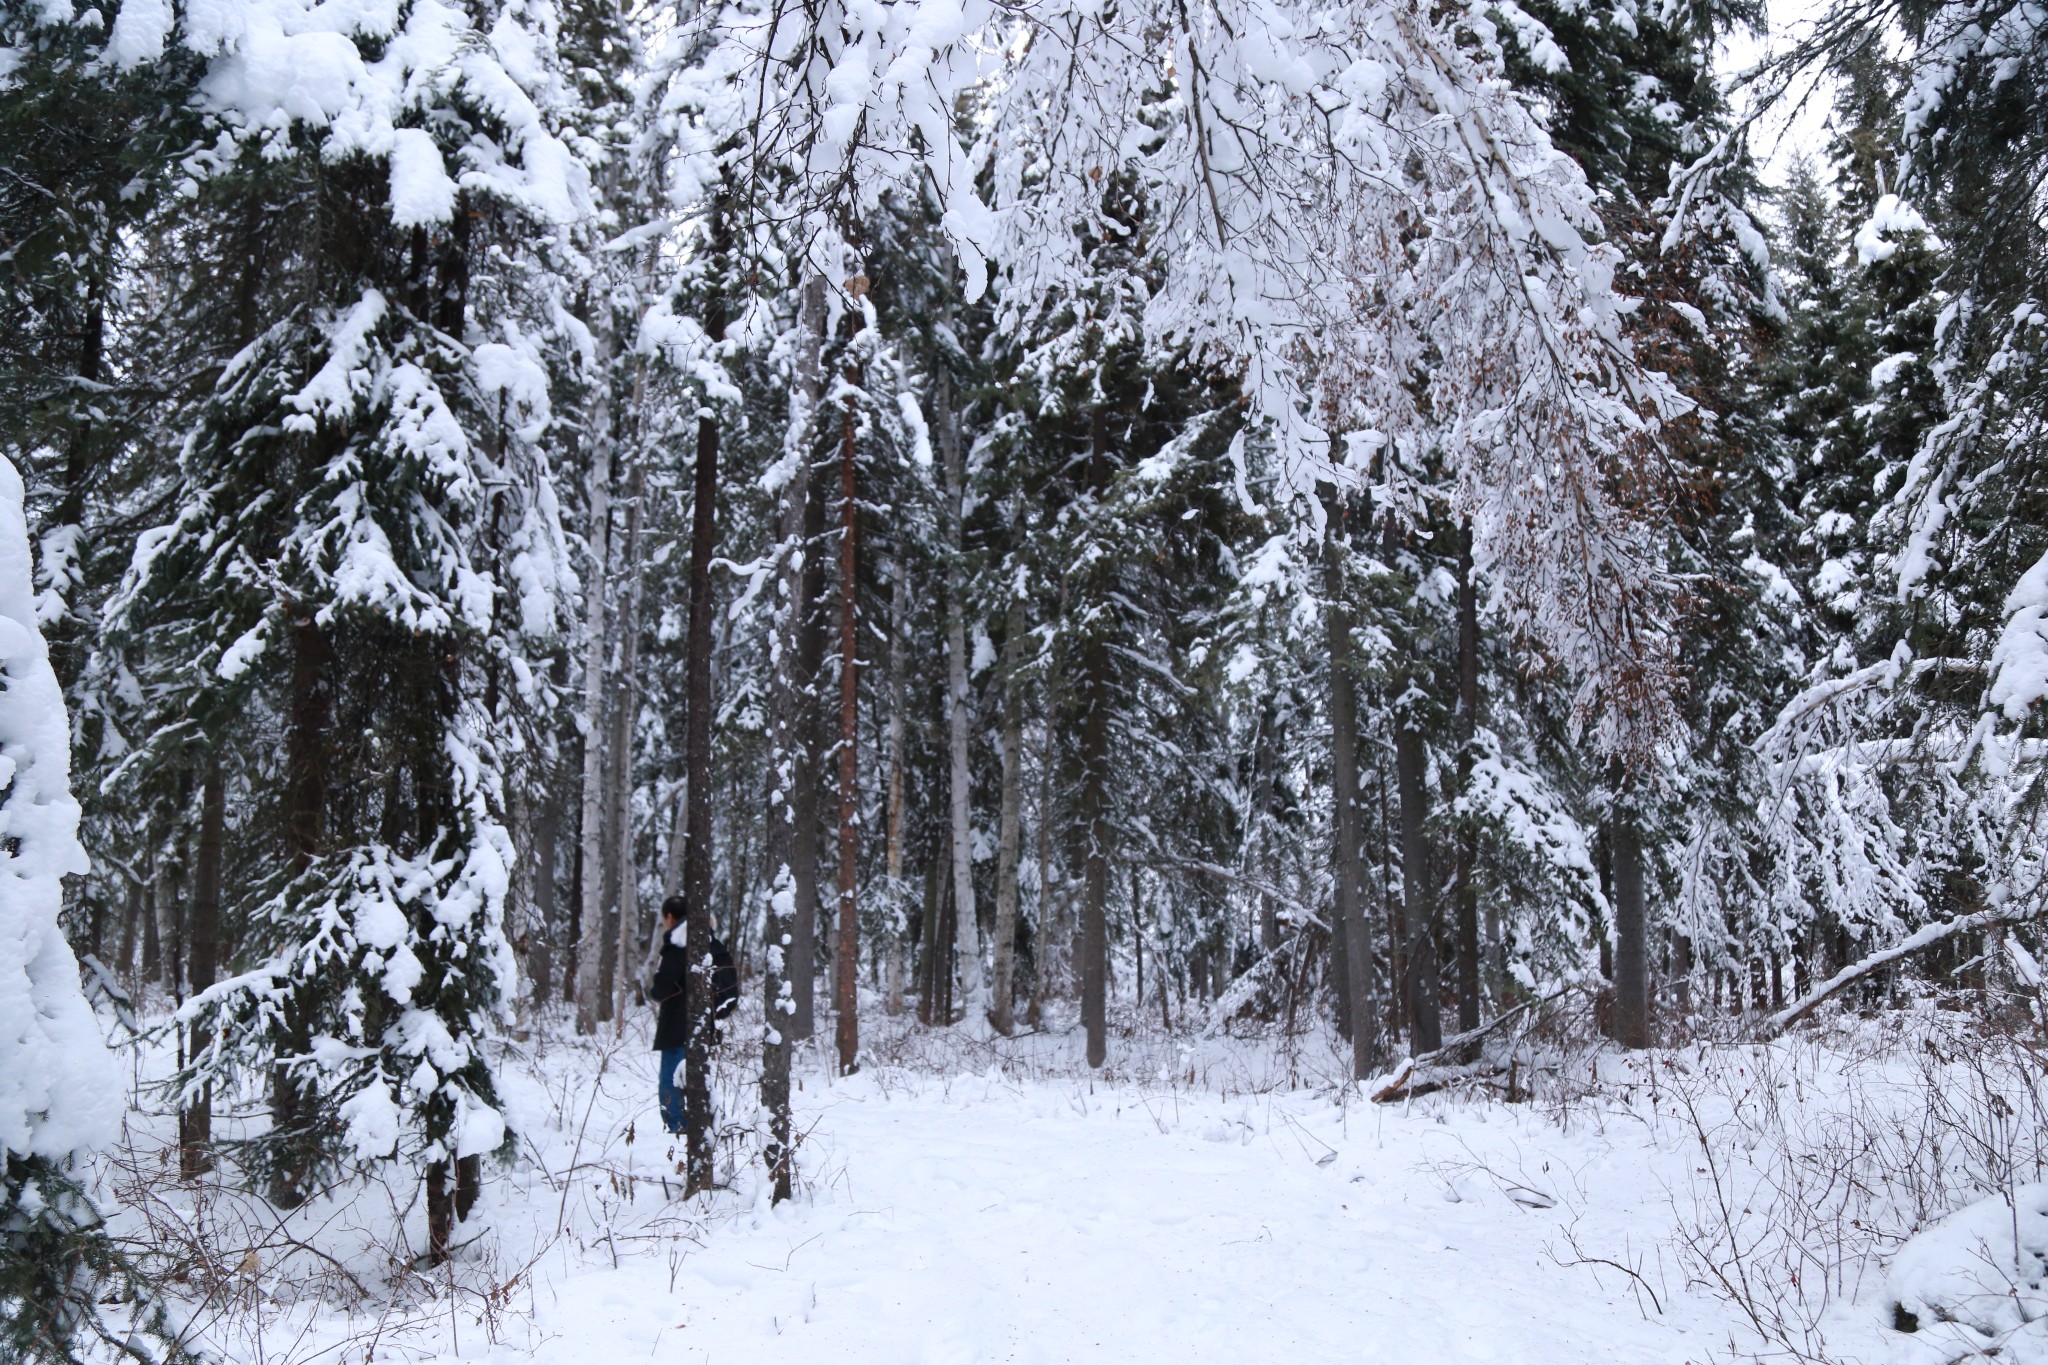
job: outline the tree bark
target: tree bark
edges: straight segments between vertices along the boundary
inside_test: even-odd
[[[1617,808],[1612,818],[1611,833],[1615,914],[1614,991],[1613,1027],[1615,1040],[1626,1048],[1644,1048],[1650,1045],[1647,954],[1642,858],[1639,837],[1631,812]]]
[[[628,1003],[639,988],[641,957],[634,951],[643,931],[637,896],[638,882],[633,856],[632,805],[633,777],[633,727],[637,712],[637,670],[643,579],[640,550],[643,524],[644,474],[641,462],[635,458],[627,482],[628,508],[622,567],[626,587],[615,632],[620,636],[620,657],[614,689],[611,820],[618,931],[614,953],[615,1037],[623,1034]]]
[[[528,953],[528,971],[534,1003],[539,1005],[548,998],[554,965],[549,945],[557,926],[557,878],[563,803],[558,759],[549,758],[543,767],[539,809],[534,826],[534,855],[533,930]]]
[[[1408,939],[1408,1007],[1411,1053],[1433,1051],[1442,1044],[1438,948],[1432,896],[1428,882],[1426,755],[1423,736],[1409,715],[1398,716],[1395,740],[1400,824],[1402,888]]]
[[[942,972],[950,979],[950,954],[941,952],[939,933],[943,920],[942,901],[944,896],[943,887],[950,886],[949,864],[936,859],[929,864],[925,882],[921,930],[916,971],[917,988],[919,993],[918,1020],[923,1025],[948,1022],[948,1017],[941,1007],[939,979]]]
[[[287,723],[284,839],[287,868],[294,877],[304,874],[325,849],[332,738],[332,642],[309,610],[292,624],[292,679]],[[318,1096],[281,1061],[272,1067],[270,1104],[274,1147],[269,1180],[271,1202],[290,1209],[303,1201],[311,1168],[312,1135],[308,1130],[316,1119]],[[288,1006],[275,1044],[283,1057],[303,1057],[312,1044],[306,1020]]]
[[[819,875],[822,823],[818,801],[827,728],[820,686],[826,633],[821,605],[825,587],[824,538],[828,491],[806,466],[801,476],[806,494],[796,552],[803,567],[802,615],[796,638],[795,704],[798,716],[791,758],[795,778],[792,790],[794,826],[791,852],[795,894],[793,934],[789,968],[795,988],[794,1038],[804,1040],[814,1036],[820,911]],[[811,396],[814,412],[822,396],[822,383]]]
[[[940,366],[934,379],[933,392],[941,448],[947,513],[946,624],[950,815],[952,831],[952,869],[957,922],[956,961],[960,1003],[968,1019],[987,1010],[988,1000],[982,972],[976,901],[972,881],[971,802],[969,751],[969,700],[963,598],[965,590],[963,568],[965,487],[963,459],[947,370]]]
[[[1342,507],[1332,498],[1326,523],[1325,565],[1330,686],[1331,743],[1335,841],[1333,868],[1335,884],[1333,940],[1342,945],[1335,964],[1343,974],[1339,998],[1346,1010],[1354,1079],[1364,1080],[1375,1072],[1381,1058],[1373,986],[1372,940],[1366,920],[1363,857],[1363,824],[1358,796],[1357,730],[1351,637],[1352,623],[1346,599],[1344,557],[1348,553],[1342,529]]]
[[[1106,810],[1108,748],[1106,663],[1102,644],[1092,641],[1088,645],[1081,678],[1085,710],[1081,727],[1081,816],[1085,849],[1079,943],[1082,1022],[1086,1032],[1086,1056],[1089,1067],[1100,1068],[1106,1060],[1106,1003],[1107,981],[1106,914],[1109,877],[1108,829]]]
[[[613,332],[609,294],[600,286],[595,322],[598,381],[593,389],[590,431],[593,463],[589,488],[591,573],[585,600],[584,691],[582,718],[583,753],[580,822],[579,940],[577,944],[576,1003],[577,1032],[587,1035],[596,1031],[604,942],[603,876],[605,865],[603,835],[605,748],[603,729],[606,670],[607,596],[611,574],[610,522],[611,518],[612,432],[610,393]]]
[[[1459,796],[1469,796],[1476,757],[1479,692],[1477,599],[1473,571],[1471,524],[1468,517],[1460,526],[1458,568],[1458,713],[1460,746],[1457,774]],[[1482,1013],[1478,897],[1476,880],[1477,832],[1468,811],[1458,831],[1454,897],[1456,913],[1456,965],[1459,1031],[1468,1032],[1478,1027]]]
[[[1015,946],[1018,914],[1021,808],[1021,761],[1023,714],[1023,667],[1027,624],[1023,599],[1013,596],[1006,615],[1001,723],[1001,786],[995,922],[994,965],[990,1019],[996,1030],[1006,1036],[1014,1032],[1014,994]]]
[[[708,402],[700,411],[694,476],[686,640],[685,784],[688,795],[682,893],[687,905],[686,951],[690,970],[685,995],[687,1020],[684,1098],[686,1125],[685,1197],[713,1188],[715,1179],[711,1100],[709,1087],[711,891],[711,753],[713,621],[714,607],[711,570],[717,547],[719,428]],[[711,232],[714,268],[723,268],[731,243],[722,190],[714,203]],[[704,306],[704,331],[714,344],[722,341],[727,322],[725,296],[714,287]]]
[[[189,933],[188,976],[191,990],[195,995],[215,985],[218,969],[218,944],[222,899],[225,809],[224,776],[217,756],[208,760],[201,788],[201,809]],[[181,1179],[191,1181],[213,1169],[211,1146],[211,1084],[182,1107],[179,1118]]]
[[[907,936],[903,874],[905,835],[905,687],[904,644],[909,612],[908,578],[899,547],[891,566],[892,585],[888,658],[889,710],[886,735],[887,763],[886,794],[888,824],[886,854],[890,922],[887,931],[889,945],[885,986],[886,1009],[893,1016],[903,1009],[905,940]]]
[[[1258,733],[1254,750],[1255,781],[1250,842],[1255,868],[1263,880],[1271,880],[1269,830],[1277,778],[1274,727],[1277,723],[1276,708],[1268,700],[1262,703]],[[1278,906],[1272,897],[1261,893],[1257,899],[1257,942],[1261,956],[1277,951],[1279,944]],[[1234,949],[1235,943],[1225,945],[1226,955]]]
[[[858,934],[857,893],[859,830],[857,770],[858,740],[857,416],[850,396],[842,413],[840,479],[839,726],[838,748],[839,792],[837,950],[834,958],[837,1057],[840,1074],[851,1075],[858,1067],[858,1007],[857,984]],[[847,384],[858,387],[859,369],[849,366]]]
[[[762,969],[764,1016],[761,1101],[771,1129],[764,1153],[774,1203],[791,1197],[793,1145],[790,1103],[790,1065],[798,1008],[795,978],[802,972],[794,950],[797,896],[795,857],[798,788],[809,784],[803,764],[803,715],[799,654],[809,608],[804,547],[809,498],[809,430],[822,388],[820,371],[825,301],[823,278],[815,275],[806,280],[801,305],[806,345],[799,359],[801,408],[792,415],[787,477],[780,491],[781,564],[777,583],[782,617],[771,658],[769,791],[765,857],[769,890]]]
[[[1042,729],[1038,827],[1036,841],[1037,893],[1034,977],[1026,1021],[1035,1028],[1042,1022],[1044,1001],[1051,992],[1064,987],[1063,967],[1067,956],[1063,938],[1065,896],[1056,891],[1052,857],[1052,831],[1054,826],[1052,722],[1048,715]]]

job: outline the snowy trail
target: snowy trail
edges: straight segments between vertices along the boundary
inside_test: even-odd
[[[972,1362],[1163,1361],[1701,1361],[1718,1338],[1716,1308],[1661,1285],[1665,1314],[1641,1313],[1624,1276],[1572,1265],[1559,1227],[1572,1219],[1588,1254],[1619,1256],[1661,1220],[1642,1152],[1471,1114],[1352,1113],[1304,1097],[1221,1101],[1206,1096],[1134,1100],[1131,1093],[970,1079],[887,1096],[859,1077],[817,1095],[806,1167],[819,1181],[808,1199],[715,1226],[676,1266],[655,1255],[540,1278],[533,1338],[489,1355],[582,1365],[649,1359],[723,1365],[770,1359],[968,1365]],[[1451,1168],[1476,1159],[1560,1196],[1557,1208],[1531,1211],[1512,1202],[1490,1177]],[[1586,1191],[1600,1185],[1617,1191],[1611,1208]]]

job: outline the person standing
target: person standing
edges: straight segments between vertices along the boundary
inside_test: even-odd
[[[663,1123],[671,1137],[683,1135],[687,1127],[680,1073],[685,1061],[688,1030],[687,990],[688,984],[688,961],[683,939],[685,904],[680,896],[667,899],[661,907],[662,946],[650,996],[658,1011],[652,1046],[659,1055],[658,1098]]]
[[[663,1124],[671,1136],[682,1136],[687,1127],[680,1073],[686,1056],[688,1037],[688,961],[685,945],[686,901],[679,895],[666,899],[661,909],[662,947],[650,995],[658,1010],[653,1045],[659,1056],[658,1097]],[[713,1008],[707,1023],[714,1046],[719,1040],[719,1021],[736,1007],[738,999],[738,973],[728,947],[714,936],[709,943]]]

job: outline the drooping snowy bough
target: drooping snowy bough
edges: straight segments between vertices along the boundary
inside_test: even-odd
[[[1275,459],[1275,486],[1311,521],[1323,516],[1318,484],[1364,489],[1399,522],[1417,517],[1433,495],[1416,471],[1441,460],[1454,513],[1470,517],[1504,624],[1578,682],[1577,710],[1607,752],[1646,754],[1674,725],[1670,620],[1677,597],[1657,547],[1669,483],[1655,434],[1691,404],[1636,354],[1625,329],[1633,303],[1614,287],[1621,253],[1601,240],[1594,191],[1505,77],[1496,27],[1479,10],[1440,12],[1402,0],[1340,9],[1262,0],[1212,0],[1212,4],[1038,4],[1020,24],[989,125],[1006,295],[1020,316],[1041,317],[1086,278],[1089,241],[1134,231],[1106,215],[1104,184],[1132,183],[1143,200],[1142,248],[1174,263],[1141,311],[1150,344],[1234,374]]]

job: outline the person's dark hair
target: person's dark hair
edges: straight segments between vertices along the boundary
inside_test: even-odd
[[[660,912],[664,920],[672,918],[680,922],[687,918],[687,903],[684,897],[678,895],[667,898],[662,904]]]

